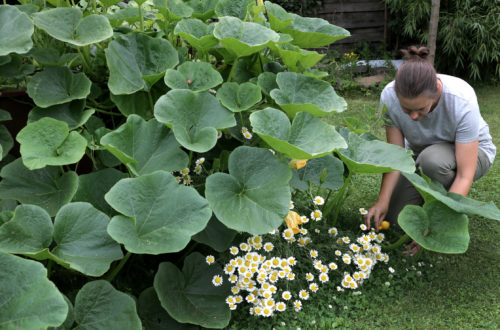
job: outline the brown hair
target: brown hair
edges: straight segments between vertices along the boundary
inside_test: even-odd
[[[398,96],[411,99],[419,96],[423,94],[428,94],[428,96],[433,97],[437,91],[437,82],[436,71],[432,64],[428,61],[429,49],[426,47],[420,47],[412,46],[405,50],[401,50],[404,56],[405,61],[399,68],[396,74],[395,83],[395,90]]]

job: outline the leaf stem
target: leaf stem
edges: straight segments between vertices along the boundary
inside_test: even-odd
[[[121,270],[129,258],[130,258],[131,254],[128,250],[126,254],[121,260],[119,264],[107,275],[105,279],[109,282],[112,282],[117,275]]]
[[[91,109],[93,109],[97,112],[109,115],[116,116],[121,116],[121,114],[112,112],[99,109],[99,108],[94,107]]]
[[[143,32],[144,32],[144,20],[142,11],[141,6],[142,8],[142,4],[138,6],[140,21],[140,31]],[[94,1],[96,0],[92,0]]]
[[[154,114],[154,104],[153,99],[151,93],[151,92],[152,91],[148,90],[148,98],[151,109],[151,113]]]
[[[382,247],[383,251],[391,251],[398,248],[407,241],[410,237],[406,234],[405,234],[401,236],[395,243],[385,246]]]
[[[233,74],[233,72],[236,66],[239,59],[239,57],[237,57],[234,61],[227,79],[227,82],[230,82]]]

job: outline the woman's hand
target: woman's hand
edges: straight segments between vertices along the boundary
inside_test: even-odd
[[[372,217],[375,230],[378,232],[381,224],[387,214],[388,210],[388,203],[381,201],[377,201],[368,211],[368,212],[364,217],[365,224],[369,230],[371,226],[370,224],[371,222]]]

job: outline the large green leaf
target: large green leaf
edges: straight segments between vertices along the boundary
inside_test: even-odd
[[[75,320],[78,325],[75,329],[101,329],[142,330],[141,322],[137,314],[135,300],[130,296],[115,289],[109,282],[102,280],[97,280],[85,284],[80,290],[76,296],[74,310],[75,316]]]
[[[336,151],[351,172],[359,174],[373,174],[384,173],[393,171],[410,172],[415,172],[415,164],[410,154],[404,149],[398,146],[377,140],[373,140],[369,141],[361,138],[356,133],[350,132],[348,136],[348,148]]]
[[[193,8],[193,12],[192,17],[197,18],[203,21],[205,21],[211,18],[215,15],[215,7],[219,0],[185,0],[186,4]]]
[[[76,163],[82,158],[85,153],[87,142],[85,138],[75,131],[69,132],[68,123],[51,118],[45,117],[35,122],[29,124],[18,133],[16,139],[20,144],[20,150],[24,165],[30,169],[37,169],[42,168],[48,165],[63,165]]]
[[[59,326],[65,321],[68,310],[68,306],[65,301],[63,296],[52,282],[47,279],[47,272],[41,263],[0,252],[0,302],[0,326],[4,329],[45,329],[50,326]]]
[[[219,41],[214,37],[213,32],[216,23],[212,23],[208,25],[200,20],[196,19],[184,19],[177,23],[174,32],[186,40],[189,44],[195,48],[200,51],[206,51],[211,48],[215,46]]]
[[[14,145],[14,141],[8,130],[4,125],[0,125],[0,159],[2,159],[7,156],[7,155]]]
[[[98,171],[94,171],[88,174],[80,175],[79,180],[78,189],[73,198],[73,201],[86,202],[91,203],[94,207],[110,216],[116,213],[104,200],[104,196],[111,188],[115,184],[121,179],[126,178],[128,175],[113,168],[106,168]]]
[[[213,148],[217,141],[217,129],[221,129],[235,126],[236,122],[233,113],[221,106],[216,97],[207,92],[197,93],[187,90],[170,90],[167,94],[159,98],[155,105],[154,113],[157,120],[172,128],[175,136],[181,145],[190,150],[197,152],[205,152]]]
[[[265,1],[266,10],[271,28],[276,31],[281,31],[285,30],[287,26],[291,25],[293,21],[293,16],[280,6],[269,1]]]
[[[305,69],[313,66],[321,60],[326,54],[320,54],[315,51],[309,51],[305,50],[293,45],[285,43],[286,44],[278,44],[274,47],[283,61],[284,64],[292,71],[301,71]]]
[[[31,37],[34,31],[34,25],[28,15],[22,12],[14,6],[4,5],[0,7],[0,57],[12,53],[16,53],[23,54],[27,52],[32,48],[33,44]]]
[[[38,206],[25,204],[17,206],[11,219],[7,222],[0,226],[0,251],[19,254],[36,254],[49,247],[52,241],[53,229],[52,221],[48,213],[42,208]]]
[[[85,124],[86,122],[95,111],[93,109],[85,110],[85,100],[75,100],[68,103],[61,104],[52,106],[47,108],[36,107],[31,110],[28,116],[28,124],[38,121],[42,118],[47,117],[53,118],[67,123],[69,130],[75,129]]]
[[[122,258],[123,256],[119,245],[113,241],[106,231],[109,220],[108,216],[94,208],[91,204],[82,202],[78,202],[68,204],[62,207],[57,214],[54,223],[54,239],[57,245],[52,251],[52,254],[70,264],[71,268],[90,276],[101,276],[109,269],[111,262]]]
[[[176,330],[185,329],[193,329],[191,330],[199,329],[199,327],[191,324],[187,324],[179,323],[172,318],[164,308],[163,308],[153,287],[149,287],[142,292],[138,298],[137,307],[138,313],[141,318],[144,328],[150,330],[157,330],[172,329]]]
[[[331,85],[325,81],[292,72],[282,72],[277,74],[276,82],[280,88],[272,90],[270,94],[271,96],[281,108],[287,112],[289,116],[293,117],[297,112],[302,111],[308,112],[315,116],[319,116],[334,112],[341,112],[346,109],[347,104],[343,98],[338,96]]]
[[[197,242],[205,244],[209,246],[215,250],[219,252],[223,252],[227,250],[230,246],[237,232],[233,230],[228,228],[223,224],[214,216],[210,220],[205,229],[192,237]]]
[[[8,55],[3,58],[8,58],[7,63],[0,65],[0,77],[4,80],[10,81],[18,83],[24,80],[26,76],[31,75],[35,70],[34,65],[24,62],[24,57],[16,54],[11,54],[13,55]]]
[[[181,0],[154,0],[153,2],[156,8],[158,8],[159,12],[163,15],[170,21],[176,21],[180,20],[185,17],[191,17],[193,12],[193,8],[192,8],[186,4]]]
[[[180,170],[184,168],[188,165],[188,157],[186,153],[180,149],[180,146],[171,132],[166,126],[153,119],[147,121],[136,115],[131,115],[127,118],[127,122],[114,131],[107,134],[101,138],[101,144],[130,169],[131,172],[138,176],[151,173],[158,170],[170,171]]]
[[[27,85],[27,90],[28,94],[38,107],[46,108],[54,105],[66,103],[78,99],[84,99],[90,94],[91,82],[83,73],[72,73],[70,69],[66,67],[46,67],[43,71],[36,73]]]
[[[444,204],[456,212],[461,213],[465,213],[469,215],[477,215],[494,220],[500,220],[500,211],[493,202],[482,202],[471,199],[455,193],[449,192],[438,182],[434,180],[428,182],[423,178],[417,174],[413,173],[402,173],[415,187],[422,195],[426,202],[432,202],[433,200],[437,200]]]
[[[218,23],[216,23],[214,31],[214,36],[219,39],[222,45],[235,53],[240,57],[249,55],[258,52],[266,47],[273,42],[278,42],[280,38],[278,34],[272,30],[259,24],[250,22],[244,22],[235,17],[221,17]]]
[[[265,4],[271,27],[274,30],[288,34],[293,38],[293,43],[303,48],[317,48],[326,46],[336,41],[351,36],[348,31],[340,27],[331,24],[326,20],[319,18],[304,17],[291,13],[286,12],[282,7],[266,0]]]
[[[131,94],[143,89],[147,91],[156,82],[163,76],[167,69],[174,67],[179,61],[177,52],[167,40],[160,38],[153,38],[143,34],[130,34],[121,36],[109,43],[108,47],[105,51],[106,58],[110,73],[108,84],[110,90],[114,95],[127,94]]]
[[[254,131],[275,150],[293,159],[305,159],[318,158],[329,154],[336,149],[348,147],[346,142],[333,126],[329,125],[310,114],[306,112],[298,112],[291,125],[288,118],[284,112],[272,108],[268,108],[263,110],[257,111],[251,114],[250,119]]]
[[[113,36],[113,30],[106,16],[93,14],[83,17],[82,10],[75,8],[54,8],[33,14],[34,22],[37,27],[44,30],[50,35],[56,39],[69,43],[76,46],[85,46],[105,40]]]
[[[132,94],[116,95],[110,93],[110,98],[124,116],[128,116],[132,114],[138,115],[147,120],[153,118],[153,110],[149,105],[148,107],[150,101],[148,93],[140,91]]]
[[[317,48],[329,45],[334,42],[345,38],[350,37],[350,32],[338,26],[336,26],[331,24],[327,21],[321,18],[303,17],[295,14],[291,14],[293,18],[293,22],[280,32],[283,32],[292,36],[292,43],[302,48]]]
[[[443,253],[463,253],[467,250],[469,242],[468,223],[468,219],[466,215],[454,211],[439,201],[434,201],[429,203],[425,203],[423,208],[415,205],[407,205],[401,212],[398,217],[398,222],[402,229],[414,240],[424,248],[433,251]]]
[[[216,96],[219,101],[227,108],[234,112],[239,112],[247,110],[256,104],[261,101],[262,97],[260,87],[250,82],[246,82],[240,85],[234,82],[227,82],[222,85],[217,92]]]
[[[321,187],[333,190],[341,187],[344,182],[344,165],[341,160],[331,155],[327,155],[323,157],[312,159],[307,162],[306,166],[296,171],[293,171],[293,176],[290,185],[294,188],[303,191],[307,191],[309,188],[309,182],[319,186],[321,184]],[[326,175],[325,180],[322,184],[319,180],[326,169]]]
[[[13,199],[26,204],[34,204],[43,208],[48,212],[50,216],[55,216],[58,210],[64,205],[70,202],[76,192],[78,187],[78,175],[74,172],[65,172],[62,176],[59,167],[47,167],[37,170],[29,170],[24,166],[21,158],[20,158],[3,167],[0,173],[2,180],[0,183],[0,198],[7,199]]]
[[[239,18],[240,20],[244,20],[247,14],[247,9],[248,5],[255,2],[254,0],[219,0],[215,7],[215,11],[216,15],[220,17],[227,16],[231,16]]]
[[[212,278],[216,275],[222,275],[222,269],[217,265],[207,265],[203,256],[199,252],[194,252],[185,258],[184,265],[182,271],[178,269],[175,265],[169,262],[164,262],[160,264],[154,280],[154,288],[162,305],[175,320],[182,323],[190,323],[210,328],[223,328],[228,325],[231,315],[230,311],[225,302],[230,286],[226,280],[222,285],[217,287],[212,284]]]
[[[164,79],[166,85],[172,89],[188,89],[194,91],[205,91],[220,85],[223,81],[222,77],[218,71],[214,69],[210,63],[204,62],[196,62],[186,61],[175,69],[171,69],[167,70]]]
[[[131,179],[121,179],[105,196],[106,201],[116,210],[125,216],[114,216],[108,227],[109,234],[117,241],[124,244],[127,250],[134,253],[160,254],[180,251],[189,243],[191,236],[203,230],[208,222],[212,213],[206,200],[200,196],[194,188],[179,185],[171,174],[162,171],[158,171],[154,173]]]
[[[229,174],[223,173],[215,173],[207,178],[205,195],[218,219],[229,228],[254,234],[264,234],[278,227],[283,221],[289,210],[289,203],[291,195],[288,183],[292,175],[291,171],[287,165],[276,159],[270,151],[266,149],[241,146],[235,149],[229,157]]]
[[[268,96],[270,96],[270,92],[274,89],[280,88],[279,87],[276,82],[276,78],[277,76],[275,73],[271,72],[264,72],[258,76],[257,84],[258,84],[262,91],[262,92]]]

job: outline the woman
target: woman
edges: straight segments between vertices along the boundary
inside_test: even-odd
[[[388,123],[386,125],[387,142],[413,150],[417,168],[421,168],[426,175],[440,182],[449,191],[466,196],[473,181],[483,176],[490,169],[496,153],[496,147],[493,145],[488,126],[481,116],[475,93],[472,87],[464,81],[456,77],[436,73],[435,68],[426,60],[430,51],[426,48],[413,46],[403,52],[406,60],[398,69],[395,80],[387,85],[382,92],[380,103],[387,106]],[[383,174],[382,183],[377,201],[368,211],[363,220],[369,229],[372,221],[376,229],[385,218],[393,223],[397,223],[398,214],[407,204],[422,205],[423,201],[420,195],[410,182],[397,171]],[[414,254],[418,249],[418,245],[412,242],[410,254]]]

